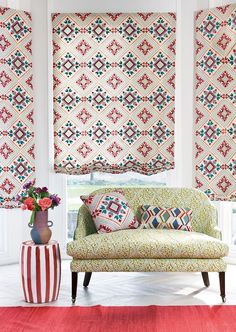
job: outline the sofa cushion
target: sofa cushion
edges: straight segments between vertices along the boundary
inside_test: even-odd
[[[174,207],[157,207],[149,205],[140,205],[141,218],[141,222],[140,229],[147,229],[151,228],[158,229],[175,229],[185,231],[191,231],[192,229],[191,224],[191,220],[192,210],[188,208]]]
[[[98,272],[135,272],[177,272],[197,272],[201,271],[216,272],[222,272],[227,270],[227,264],[223,258],[213,259],[212,258],[208,259],[190,259],[186,258],[174,259],[153,259],[139,258],[137,259],[87,259],[89,260],[83,259],[73,259],[71,263],[71,271],[76,272],[85,272],[89,271]]]
[[[99,194],[87,196],[81,196],[81,198],[84,203],[88,208],[90,212],[96,227],[98,233],[108,233],[114,231],[125,229],[130,229],[139,227],[139,223],[122,192],[118,191],[105,194]]]
[[[198,232],[189,232],[174,230],[138,229],[133,229],[129,230],[122,230],[117,232],[98,234],[91,234],[79,240],[76,240],[69,243],[67,249],[67,253],[77,259],[111,259],[115,258],[119,259],[130,258],[220,258],[226,256],[228,252],[228,246],[220,240]]]

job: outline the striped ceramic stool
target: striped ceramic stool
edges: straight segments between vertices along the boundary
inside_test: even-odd
[[[59,245],[57,241],[51,241],[45,245],[37,245],[32,241],[22,242],[20,261],[21,269],[22,283],[25,301],[31,303],[44,303],[53,301],[57,300],[59,292],[61,277],[61,261],[60,250]]]

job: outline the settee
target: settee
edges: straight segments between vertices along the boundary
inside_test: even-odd
[[[209,286],[208,272],[219,272],[220,294],[225,303],[225,273],[227,265],[224,258],[228,253],[228,246],[221,241],[221,233],[217,225],[217,211],[205,194],[195,189],[181,188],[121,188],[127,200],[139,220],[141,219],[139,206],[145,204],[164,207],[186,207],[192,209],[192,231],[186,231],[163,229],[129,229],[106,233],[98,234],[88,208],[83,204],[79,210],[77,226],[74,235],[74,240],[67,245],[67,253],[73,258],[71,262],[72,284],[72,303],[76,302],[78,272],[85,272],[83,287],[88,287],[92,272],[129,272],[141,271],[146,272],[160,271],[171,272],[201,272],[205,287]],[[95,191],[91,194],[111,192],[119,188],[106,188]]]

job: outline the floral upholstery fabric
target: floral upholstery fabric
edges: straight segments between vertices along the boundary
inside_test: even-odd
[[[198,272],[202,271],[215,272],[221,272],[226,271],[226,262],[222,259],[114,259],[79,260],[73,259],[71,263],[71,271],[74,272],[132,272]]]
[[[189,232],[174,230],[138,229],[134,229],[132,230],[123,230],[118,232],[102,234],[93,234],[89,235],[83,239],[71,242],[68,246],[68,254],[75,258],[84,259],[129,258],[221,258],[227,255],[228,251],[228,246],[221,241],[204,234],[195,232]]]
[[[226,271],[226,264],[223,258],[228,253],[228,247],[220,241],[221,233],[217,226],[217,214],[216,209],[205,194],[195,189],[181,188],[121,188],[125,196],[140,222],[141,216],[138,207],[143,204],[147,204],[155,206],[170,206],[187,207],[192,210],[192,228],[193,232],[187,232],[171,230],[146,230],[138,229],[124,230],[117,232],[97,234],[91,215],[85,204],[80,208],[77,226],[74,235],[74,240],[68,244],[67,253],[73,257],[71,264],[71,270],[75,272],[94,271],[176,271],[182,272],[189,271],[195,272],[200,271],[217,272]],[[103,188],[92,193],[105,193],[114,191],[117,188]]]
[[[140,229],[175,229],[185,231],[192,231],[191,222],[191,218],[192,212],[189,208],[169,207],[158,207],[147,205],[143,205],[140,207],[141,217],[141,222]]]
[[[107,233],[118,230],[127,229],[137,228],[139,225],[137,218],[134,214],[122,192],[112,192],[108,194],[100,194],[85,196],[80,197],[89,210],[93,219],[96,228],[98,233]]]

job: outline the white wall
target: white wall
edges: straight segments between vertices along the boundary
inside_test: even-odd
[[[91,0],[69,0],[71,1],[63,0],[49,0],[52,12],[114,12],[138,12],[136,11],[147,12],[153,11],[159,12],[176,11],[176,0],[164,0],[160,1],[154,0],[128,0],[130,1],[124,0],[115,1],[107,0],[101,0],[97,1]]]

